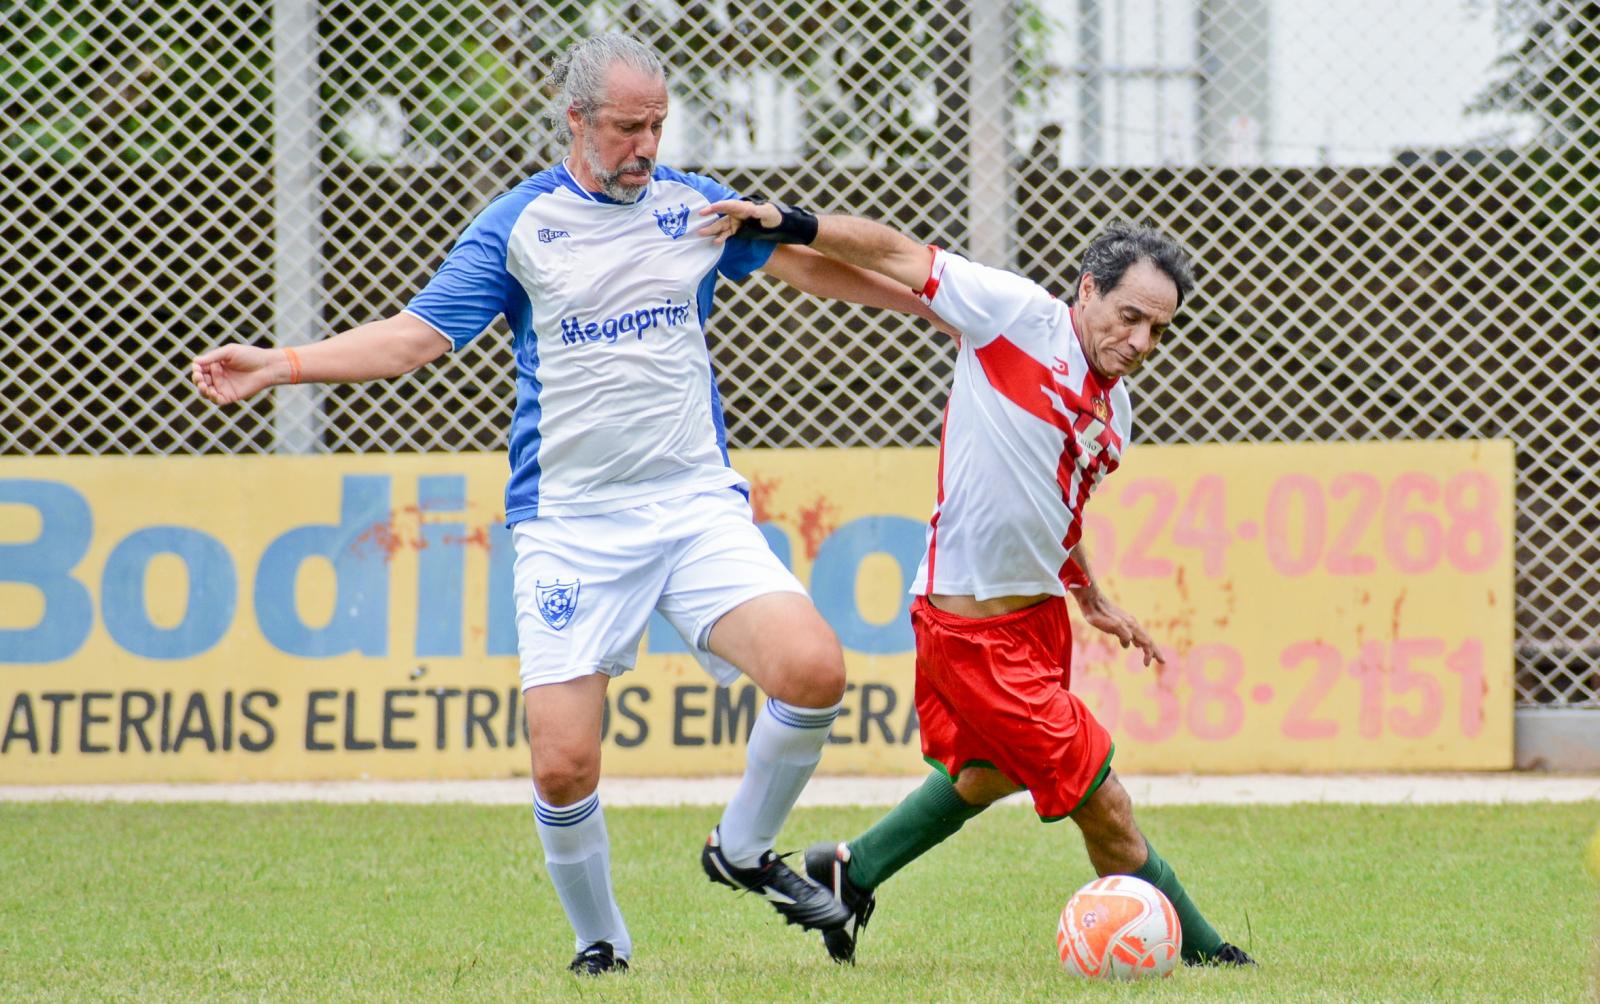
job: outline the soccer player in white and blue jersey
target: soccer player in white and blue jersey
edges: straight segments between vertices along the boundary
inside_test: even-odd
[[[593,974],[626,969],[634,947],[611,885],[608,838],[597,792],[606,686],[631,667],[650,613],[659,609],[721,684],[744,672],[770,697],[753,727],[742,783],[701,853],[711,880],[762,895],[789,921],[825,931],[843,926],[850,914],[829,892],[796,873],[771,852],[776,835],[817,763],[844,689],[840,644],[792,574],[774,556],[752,519],[745,480],[729,465],[723,417],[704,335],[718,277],[738,281],[759,268],[808,292],[933,317],[912,292],[872,272],[826,259],[808,249],[759,239],[716,242],[695,230],[701,208],[737,195],[719,182],[654,164],[668,101],[663,68],[652,51],[624,35],[589,38],[565,53],[551,78],[572,143],[569,156],[493,201],[468,227],[430,282],[400,314],[299,349],[263,349],[235,343],[197,357],[192,378],[206,398],[227,405],[284,382],[367,380],[403,374],[465,345],[503,313],[515,339],[517,404],[510,431],[506,519],[513,529],[519,654],[532,751],[535,822],[553,884],[575,932],[574,973]]]

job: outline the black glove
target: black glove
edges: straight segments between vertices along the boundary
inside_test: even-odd
[[[768,228],[756,219],[743,219],[734,236],[745,239],[778,243],[810,245],[815,239],[818,231],[818,223],[815,215],[803,209],[774,201],[770,201],[780,211],[780,222],[776,227]],[[757,200],[745,197],[744,201],[757,202]]]

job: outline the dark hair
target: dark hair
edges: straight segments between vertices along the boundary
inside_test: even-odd
[[[1083,276],[1093,274],[1100,294],[1110,293],[1119,284],[1128,268],[1140,260],[1148,261],[1172,279],[1177,289],[1179,307],[1195,283],[1192,263],[1186,251],[1174,238],[1152,227],[1139,225],[1125,220],[1115,220],[1103,232],[1092,240],[1083,253],[1074,300],[1078,298]]]

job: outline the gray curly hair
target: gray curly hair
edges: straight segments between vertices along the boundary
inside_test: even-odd
[[[631,36],[619,33],[609,33],[588,38],[568,48],[557,61],[546,81],[554,96],[549,116],[559,142],[570,143],[573,138],[565,115],[569,108],[575,108],[585,121],[592,122],[595,114],[605,102],[605,76],[611,65],[620,62],[645,74],[666,79],[665,69],[658,56],[648,47]]]

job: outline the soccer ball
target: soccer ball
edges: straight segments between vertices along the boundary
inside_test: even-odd
[[[1181,924],[1172,905],[1153,884],[1128,875],[1112,875],[1087,883],[1072,896],[1061,913],[1056,940],[1062,964],[1067,971],[1085,978],[1127,980],[1170,976],[1178,961],[1182,942]]]

